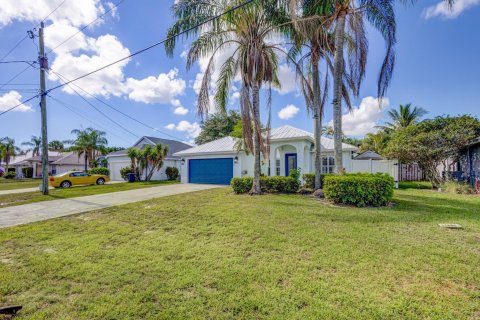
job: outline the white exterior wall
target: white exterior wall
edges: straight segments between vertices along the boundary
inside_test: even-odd
[[[129,157],[125,156],[120,156],[116,157],[111,157],[107,158],[108,166],[110,173],[110,179],[113,181],[123,181],[120,173],[120,169],[124,167],[128,167],[131,165],[131,161]],[[165,171],[167,167],[177,167],[181,172],[180,160],[165,160],[160,170],[155,172],[150,180],[167,180],[168,177],[166,176]],[[144,177],[144,171],[142,174],[142,180]]]

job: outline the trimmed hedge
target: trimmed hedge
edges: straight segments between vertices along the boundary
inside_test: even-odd
[[[304,175],[303,173],[304,187],[308,188],[315,189],[315,174],[313,173],[305,173]],[[326,176],[330,174],[321,174],[320,179],[320,190],[323,186],[323,183],[325,175]]]
[[[325,198],[332,200],[336,203],[354,205],[358,207],[371,206],[386,206],[393,197],[394,183],[394,178],[386,174],[366,174],[362,173],[360,174],[329,175],[324,178],[324,185],[323,187]]]
[[[17,176],[16,175],[15,171],[8,171],[8,172],[4,174],[4,178],[7,179],[13,179]]]
[[[300,185],[299,181],[291,177],[277,176],[267,177],[263,176],[260,178],[261,188],[262,192],[271,193],[295,193],[299,190]],[[236,194],[240,194],[249,192],[251,190],[253,182],[253,177],[243,177],[241,178],[232,178],[231,182],[231,186]]]
[[[174,167],[167,167],[165,171],[168,178],[168,180],[176,180],[179,176],[179,172],[178,168]]]
[[[88,171],[89,174],[96,174],[109,176],[109,170],[106,168],[100,167],[96,167],[98,168],[93,168]]]

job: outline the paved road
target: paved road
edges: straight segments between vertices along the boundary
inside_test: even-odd
[[[166,196],[222,187],[225,186],[194,184],[175,184],[124,191],[88,196],[57,200],[47,201],[3,208],[0,208],[0,228],[18,225],[60,217],[94,210],[119,205]]]
[[[6,190],[0,190],[0,195],[14,194],[19,193],[38,192],[39,192],[39,187],[34,187],[30,188],[25,188]],[[110,184],[125,183],[125,181],[110,181],[105,184]],[[49,187],[49,189],[54,189],[53,187]]]

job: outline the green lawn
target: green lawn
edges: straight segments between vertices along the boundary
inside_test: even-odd
[[[18,205],[37,202],[50,200],[54,200],[99,194],[113,192],[144,188],[168,184],[178,183],[178,181],[150,181],[148,182],[122,183],[73,187],[66,189],[53,189],[49,190],[49,195],[45,196],[38,192],[31,192],[0,195],[0,208],[5,207]]]
[[[0,190],[6,190],[19,189],[37,187],[41,184],[41,179],[10,179],[0,178]]]
[[[453,196],[432,191],[411,189],[396,191],[395,206],[383,209],[339,207],[324,203],[310,197],[294,195],[236,196],[226,188],[161,198],[23,226],[0,229],[0,305],[23,304],[19,319],[400,319],[479,319],[480,312],[480,196]],[[448,230],[438,227],[437,223],[461,223],[465,230]]]

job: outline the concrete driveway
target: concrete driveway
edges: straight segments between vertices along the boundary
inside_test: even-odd
[[[99,209],[146,200],[156,198],[185,193],[204,190],[226,186],[195,184],[174,184],[170,185],[124,191],[88,196],[57,200],[47,201],[3,208],[0,208],[0,228],[8,227],[70,215]]]

